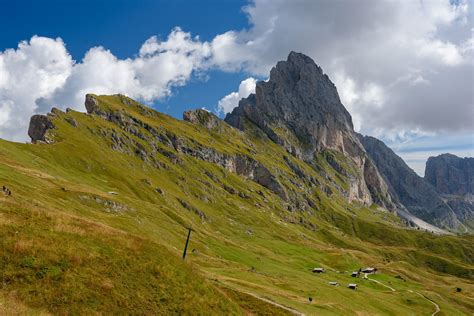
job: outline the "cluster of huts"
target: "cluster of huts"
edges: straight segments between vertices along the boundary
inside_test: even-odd
[[[351,273],[352,278],[353,277],[358,277],[363,273],[365,274],[363,278],[367,278],[367,274],[373,274],[377,272],[377,269],[372,267],[368,267],[366,268],[361,268],[357,271]],[[313,273],[324,273],[326,272],[324,268],[317,267],[312,270]],[[357,288],[357,284],[353,283],[351,283],[346,286],[350,289],[356,290]],[[330,281],[329,284],[333,286],[339,286],[339,283],[335,281]]]

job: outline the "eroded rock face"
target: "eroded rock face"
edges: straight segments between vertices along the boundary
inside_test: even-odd
[[[443,154],[436,157],[431,157],[427,160],[425,172],[425,179],[435,187],[440,193],[447,194],[463,195],[469,193],[474,195],[474,158],[461,158],[451,154]]]
[[[40,141],[44,142],[48,142],[51,140],[47,136],[47,131],[54,128],[53,122],[48,116],[44,115],[33,115],[30,120],[28,132],[29,137],[30,137],[32,142],[36,142]]]
[[[425,172],[425,180],[434,186],[441,197],[451,208],[455,213],[458,219],[470,230],[474,232],[474,158],[461,158],[451,154],[443,154],[436,157],[430,157],[427,161]]]
[[[125,153],[138,156],[144,161],[159,168],[163,167],[155,157],[157,153],[167,157],[171,163],[176,164],[182,163],[181,155],[185,155],[219,165],[228,170],[258,183],[280,196],[284,201],[288,198],[285,190],[276,177],[263,164],[247,155],[239,154],[227,154],[219,152],[213,148],[205,147],[190,139],[182,138],[171,132],[154,127],[136,117],[122,111],[114,111],[101,107],[93,95],[86,95],[86,106],[89,112],[99,116],[119,126],[125,133],[119,133],[115,131],[104,131],[104,136],[109,137],[112,143],[112,149]],[[204,110],[186,111],[184,119],[211,129],[222,128],[224,123],[214,115]],[[130,138],[128,134],[133,135],[143,140],[150,145],[151,150]]]
[[[349,190],[347,194],[349,201],[359,201],[369,206],[374,201],[390,209],[391,205],[390,197],[387,191],[387,187],[373,163],[367,156],[363,147],[354,131],[351,116],[342,104],[338,95],[336,87],[311,58],[299,53],[291,52],[286,61],[280,61],[271,71],[268,82],[259,81],[256,86],[256,93],[240,101],[239,106],[226,116],[225,122],[244,131],[246,122],[252,123],[260,129],[273,141],[282,146],[295,157],[307,162],[311,162],[317,153],[329,149],[339,152],[354,162],[358,171],[354,174],[348,174],[343,170],[349,181]]]
[[[256,88],[256,93],[241,101],[236,109],[225,117],[225,121],[236,128],[244,129],[243,122],[246,118],[259,127],[273,140],[304,159],[311,158],[315,151],[325,148],[344,150],[344,138],[353,131],[353,126],[351,116],[341,103],[335,86],[311,58],[299,53],[291,52],[286,61],[281,61],[271,70],[269,82],[258,81]],[[285,137],[285,130],[291,134]]]

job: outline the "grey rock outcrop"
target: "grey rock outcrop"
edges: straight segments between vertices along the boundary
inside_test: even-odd
[[[351,116],[340,101],[336,87],[311,58],[300,53],[291,52],[286,61],[281,61],[271,70],[269,80],[257,82],[256,93],[240,101],[239,106],[226,116],[225,121],[238,129],[245,130],[249,123],[259,128],[273,141],[282,146],[294,156],[309,163],[314,159],[316,154],[324,150],[333,150],[341,153],[347,158],[351,159],[356,166],[357,172],[350,174],[346,174],[350,182],[348,196],[350,201],[358,201],[367,205],[376,202],[388,208],[392,206],[386,185],[378,173],[377,169],[368,158],[363,147],[354,131]]]
[[[182,161],[180,156],[185,155],[216,164],[230,171],[253,181],[272,191],[284,200],[288,199],[287,193],[274,174],[260,162],[247,155],[222,153],[210,147],[205,147],[191,139],[180,137],[173,133],[150,125],[137,117],[123,111],[114,110],[100,104],[95,96],[87,94],[85,102],[88,113],[97,115],[115,124],[126,133],[120,133],[116,131],[104,131],[104,136],[110,138],[113,150],[138,156],[142,160],[159,168],[163,167],[155,158],[155,154],[160,154],[168,158],[171,163],[176,164]],[[186,111],[184,115],[186,120],[212,129],[224,127],[225,123],[214,115],[204,110]],[[128,134],[132,135],[146,142],[149,146],[145,146],[134,140]],[[122,101],[122,96],[118,95]]]
[[[87,94],[85,98],[85,105],[87,113],[92,114],[92,113],[96,113],[100,110],[99,105],[99,103],[97,99],[94,95],[90,94]]]
[[[200,126],[204,127],[209,130],[214,130],[223,131],[224,122],[215,115],[203,109],[197,109],[195,110],[191,110],[183,112],[183,120],[187,121]]]
[[[429,157],[426,164],[425,175],[425,179],[430,183],[441,193],[446,194],[463,195],[469,193],[474,195],[474,158],[461,158],[451,154],[443,154],[436,157]]]
[[[48,142],[51,140],[47,136],[47,131],[54,128],[52,120],[46,115],[33,115],[30,120],[28,132],[29,137],[30,137],[32,142],[36,142],[40,141],[44,142]]]
[[[446,202],[453,210],[456,214],[459,220],[472,231],[474,231],[474,195],[469,193],[464,195],[447,195],[441,194],[442,197]]]
[[[346,134],[350,134],[353,130],[352,118],[340,101],[336,87],[311,58],[300,53],[290,52],[287,61],[281,61],[271,70],[269,82],[261,81],[256,84],[256,93],[240,101],[239,106],[226,116],[225,121],[231,125],[240,129],[244,129],[244,121],[248,120],[256,125],[266,133],[270,139],[283,146],[290,152],[305,160],[310,159],[316,151],[325,148],[333,148],[341,151],[357,149],[359,148],[351,148],[351,142],[358,142],[349,136],[349,144],[344,144]]]

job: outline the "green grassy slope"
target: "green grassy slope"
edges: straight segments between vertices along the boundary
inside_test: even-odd
[[[244,134],[227,126],[210,131],[202,127],[157,113],[121,96],[100,96],[100,109],[116,118],[108,121],[98,116],[75,112],[57,113],[53,119],[55,127],[49,134],[56,141],[51,144],[18,144],[0,140],[0,185],[8,185],[13,196],[0,195],[0,311],[10,312],[15,305],[20,313],[104,313],[273,314],[290,312],[267,302],[272,301],[305,314],[432,314],[435,306],[422,295],[436,302],[444,315],[470,314],[474,308],[473,289],[474,249],[472,236],[437,236],[404,228],[394,215],[375,206],[368,208],[355,204],[348,204],[340,191],[345,189],[345,177],[330,167],[323,152],[315,162],[318,170],[290,156],[280,147],[259,135],[257,130]],[[227,156],[245,155],[256,159],[274,175],[289,197],[285,200],[259,184],[213,163],[179,151],[157,139],[156,132],[193,150],[211,149]],[[380,282],[352,278],[348,273],[365,266],[376,266],[380,273],[370,277]],[[186,262],[180,258],[189,225],[194,228]],[[324,267],[328,273],[317,275],[310,272],[316,266]],[[359,288],[356,292],[346,288],[347,283],[358,283]],[[343,167],[346,163],[343,157],[331,154]],[[298,176],[294,166],[313,181]],[[329,286],[329,281],[339,281],[340,287]]]

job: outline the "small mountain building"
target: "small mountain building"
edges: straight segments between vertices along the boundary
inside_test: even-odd
[[[356,290],[357,288],[357,284],[349,284],[348,287],[350,289]]]
[[[362,269],[362,271],[360,272],[371,274],[371,273],[375,273],[376,272],[376,268],[370,267],[369,267]]]

